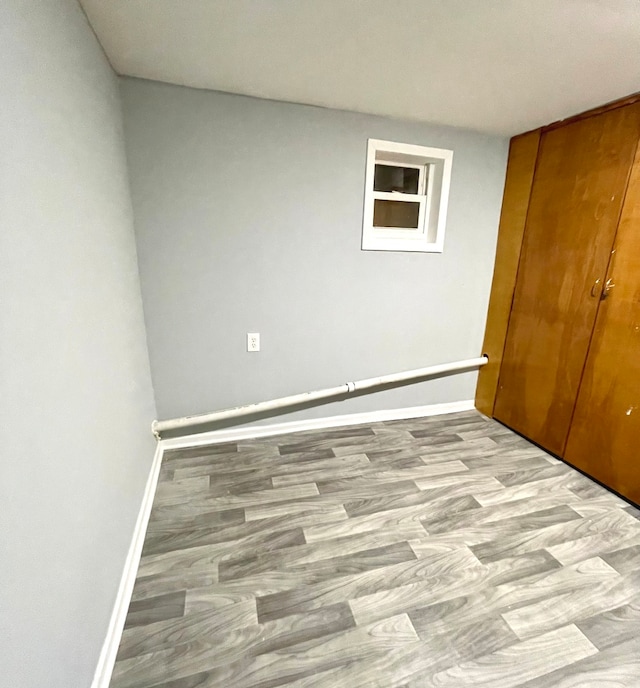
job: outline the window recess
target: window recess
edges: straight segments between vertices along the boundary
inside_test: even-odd
[[[363,250],[442,252],[453,152],[448,150],[370,139],[368,143],[362,245]]]

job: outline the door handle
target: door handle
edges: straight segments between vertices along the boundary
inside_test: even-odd
[[[593,299],[597,296],[598,288],[601,282],[601,281],[598,277],[594,283],[591,288],[590,294]]]
[[[602,291],[601,297],[601,300],[605,300],[609,295],[613,288],[615,287],[615,283],[613,282],[611,278],[609,278],[606,282]]]

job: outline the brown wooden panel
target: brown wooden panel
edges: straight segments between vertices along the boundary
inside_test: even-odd
[[[604,280],[618,222],[625,188],[635,152],[640,122],[640,103],[614,110],[543,133],[531,196],[517,281],[494,412],[495,417],[554,453],[563,452],[599,303],[599,290],[590,293],[597,280]]]
[[[640,147],[636,157],[625,201],[608,278],[615,285],[601,304],[580,390],[565,455],[568,461],[635,502],[640,504]]]
[[[584,119],[607,112],[611,110],[632,105],[640,101],[640,93],[635,93],[605,104],[555,122],[543,127],[544,132]]]
[[[489,355],[489,363],[480,369],[475,400],[476,408],[488,416],[492,416],[515,284],[532,184],[540,137],[540,129],[513,138],[510,143],[508,162],[500,221],[495,264],[482,353]]]

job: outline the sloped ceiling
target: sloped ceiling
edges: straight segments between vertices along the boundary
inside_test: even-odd
[[[117,73],[194,87],[452,125],[506,135],[522,132],[640,90],[640,0],[81,0],[90,21]]]

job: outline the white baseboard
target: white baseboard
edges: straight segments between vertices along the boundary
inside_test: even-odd
[[[160,471],[162,460],[163,450],[162,443],[159,442],[156,448],[151,469],[147,481],[141,505],[117,594],[108,629],[91,686],[91,688],[108,688],[111,678],[117,654],[136,577]]]
[[[160,442],[164,451],[183,448],[187,448],[219,443],[298,432],[309,430],[394,420],[441,415],[471,410],[475,408],[473,400],[461,401],[396,409],[367,412],[296,421],[292,421],[267,425],[257,425],[219,430],[166,439]]]

